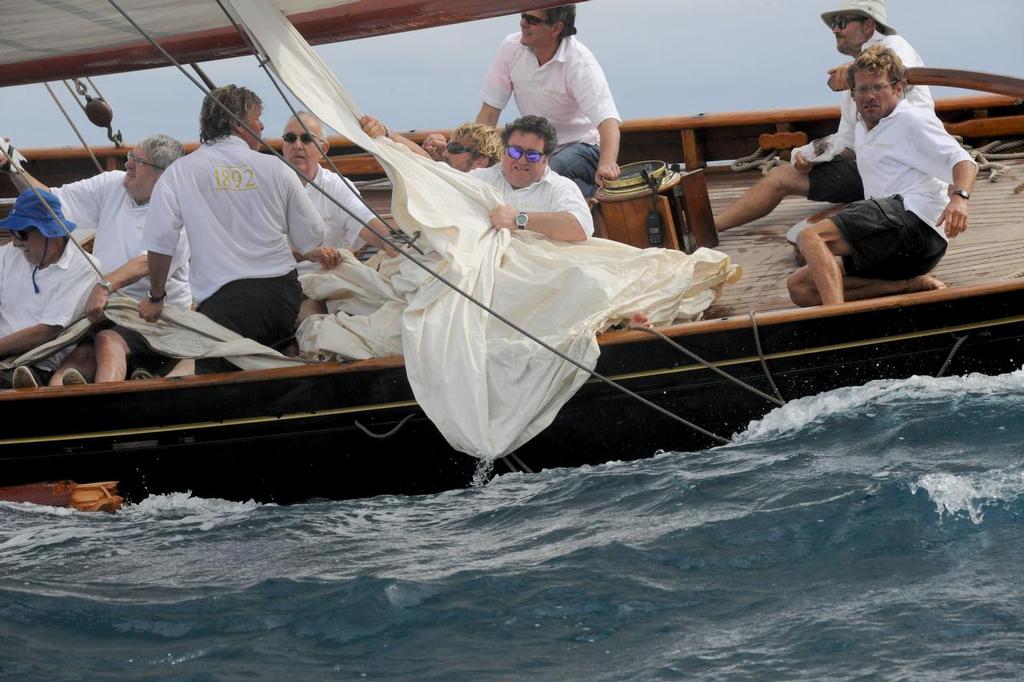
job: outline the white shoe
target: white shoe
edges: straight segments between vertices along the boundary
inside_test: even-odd
[[[132,372],[131,376],[131,380],[139,380],[150,379],[155,378],[153,374],[147,370],[143,368],[137,368]]]
[[[74,368],[70,368],[65,370],[62,376],[62,383],[64,386],[79,385],[83,385],[88,383],[80,371]]]
[[[12,378],[12,387],[16,389],[21,388],[33,388],[38,387],[38,383],[32,371],[27,366],[18,366],[14,371]]]

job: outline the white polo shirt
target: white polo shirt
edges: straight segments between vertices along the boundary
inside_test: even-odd
[[[310,184],[306,185],[307,193],[324,222],[325,234],[324,245],[356,251],[364,245],[365,241],[360,236],[363,225],[360,221],[366,223],[375,218],[374,213],[360,200],[361,194],[349,180],[336,173],[328,171],[320,167],[314,181],[324,189],[329,195],[354,214],[354,218]]]
[[[572,181],[559,175],[547,168],[539,181],[521,189],[515,189],[507,182],[500,163],[487,168],[470,170],[470,174],[497,188],[506,204],[524,212],[568,212],[574,215],[588,238],[593,235],[594,225],[590,210],[578,186]]]
[[[903,198],[905,208],[915,214],[945,238],[944,228],[935,226],[948,201],[947,188],[953,181],[952,168],[963,160],[971,161],[971,157],[945,130],[942,123],[933,112],[909,104],[906,100],[901,100],[890,115],[880,120],[872,130],[867,130],[863,122],[858,122],[855,133],[855,147],[858,169],[864,184],[865,198],[880,198],[900,194]]]
[[[324,238],[323,223],[295,173],[278,158],[254,152],[238,136],[230,136],[207,144],[173,163],[163,174],[155,186],[145,224],[143,245],[146,249],[166,255],[174,253],[182,226],[187,231],[191,254],[191,284],[194,301],[199,304],[226,284],[235,280],[283,276],[297,267],[290,245],[302,252],[321,246]]]
[[[576,142],[599,144],[598,124],[608,119],[621,120],[603,71],[591,52],[573,36],[563,38],[553,59],[541,67],[533,50],[520,44],[521,33],[514,33],[504,40],[486,76],[481,96],[485,103],[498,109],[504,109],[513,94],[520,114],[543,116],[553,125],[557,133],[559,147]]]
[[[97,259],[82,252],[69,241],[60,259],[49,266],[36,271],[35,281],[40,293],[35,292],[32,275],[34,267],[25,258],[22,251],[10,243],[0,248],[0,337],[40,324],[66,327],[84,315],[86,301],[93,287],[100,278],[89,262],[91,260],[98,265]],[[37,363],[37,367],[52,372],[73,348],[67,348]],[[51,248],[56,240],[50,240]]]
[[[110,171],[51,190],[60,198],[64,214],[80,227],[96,229],[96,235],[92,252],[98,259],[105,274],[116,270],[132,259],[147,252],[142,246],[144,225],[149,205],[136,203],[124,188],[123,183],[125,175],[124,171]],[[193,303],[189,281],[189,254],[187,236],[181,231],[173,254],[171,269],[166,285],[167,304],[187,308]],[[149,295],[150,281],[148,276],[120,289],[119,293],[140,300]]]

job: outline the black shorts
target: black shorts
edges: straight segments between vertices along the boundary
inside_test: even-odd
[[[848,203],[864,200],[863,184],[855,160],[849,160],[842,157],[837,158],[825,163],[813,165],[809,173],[809,186],[808,199],[815,201],[834,203]]]
[[[115,324],[109,321],[94,325],[90,330],[88,338],[95,343],[95,335],[101,331],[113,331],[120,335],[128,347],[127,368],[129,375],[136,369],[143,368],[155,375],[162,375],[171,369],[180,359],[162,355],[151,348],[143,335],[130,329]]]
[[[850,245],[851,253],[842,257],[846,275],[872,279],[893,280],[907,279],[930,272],[946,253],[947,243],[935,230],[913,213],[906,210],[901,195],[855,202],[830,218]]]
[[[243,336],[268,346],[274,347],[290,341],[294,334],[294,326],[302,298],[302,291],[296,271],[278,277],[235,280],[224,285],[199,305],[197,310],[219,324]],[[196,369],[197,373],[235,370],[234,365],[219,358],[197,360]]]

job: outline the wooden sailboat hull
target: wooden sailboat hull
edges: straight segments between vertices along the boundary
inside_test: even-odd
[[[121,493],[133,501],[151,494],[186,491],[202,496],[287,503],[319,497],[340,499],[390,494],[422,494],[471,485],[478,460],[451,449],[414,401],[399,358],[336,365],[129,383],[0,393],[6,424],[0,444],[0,487],[46,480],[118,480]],[[942,291],[873,300],[841,307],[767,313],[757,317],[757,333],[768,369],[786,401],[876,379],[972,372],[994,374],[1019,369],[1024,352],[1024,283],[981,286],[974,291]],[[567,404],[550,427],[516,452],[516,459],[498,461],[492,472],[572,466],[649,457],[658,450],[687,451],[714,445],[711,440],[601,383],[592,380]],[[715,433],[729,437],[775,407],[769,401],[729,382],[643,331],[606,334],[598,370],[633,391]],[[770,394],[749,318],[725,319],[679,325],[666,331],[681,344],[736,377]],[[381,440],[367,434],[393,432]]]

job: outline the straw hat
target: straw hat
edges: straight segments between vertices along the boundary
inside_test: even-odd
[[[896,29],[887,24],[885,0],[848,0],[837,10],[826,12],[821,15],[825,24],[831,27],[832,21],[835,16],[847,14],[854,14],[867,17],[875,20],[879,32],[886,35],[893,35],[897,33]]]

